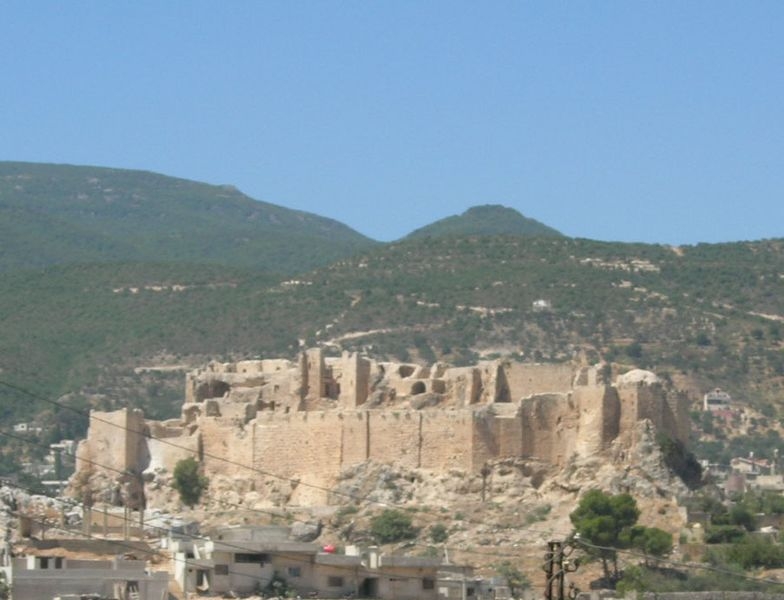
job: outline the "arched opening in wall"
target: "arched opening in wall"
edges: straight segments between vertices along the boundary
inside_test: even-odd
[[[401,365],[398,370],[398,374],[403,378],[407,378],[413,374],[415,369],[414,366],[408,365]]]
[[[258,399],[256,405],[257,411],[264,411],[268,410],[271,411],[275,411],[276,405],[275,401],[268,402],[262,401],[264,400]]]
[[[414,383],[411,389],[411,395],[415,395],[425,393],[426,389],[426,386],[424,382],[420,381]]]
[[[223,381],[217,380],[209,380],[198,385],[195,391],[195,398],[197,402],[200,402],[212,398],[221,398],[227,394],[231,389],[229,384]]]

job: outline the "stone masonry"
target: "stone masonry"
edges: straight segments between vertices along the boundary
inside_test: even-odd
[[[685,399],[669,394],[652,372],[632,371],[609,383],[601,367],[577,367],[566,364],[525,364],[499,360],[458,368],[441,363],[426,366],[375,361],[361,355],[345,353],[342,357],[325,357],[321,349],[310,349],[294,361],[280,359],[214,363],[188,373],[181,419],[162,422],[144,421],[138,411],[92,412],[88,438],[79,445],[76,480],[84,482],[100,474],[102,464],[111,463],[112,469],[141,475],[155,471],[172,471],[177,461],[189,455],[199,458],[208,477],[218,474],[243,482],[252,490],[277,477],[306,483],[295,488],[287,501],[302,505],[328,503],[327,493],[345,469],[370,461],[443,473],[454,469],[477,473],[487,462],[510,457],[530,457],[563,466],[573,456],[585,457],[628,442],[637,423],[646,418],[656,429],[685,442],[688,424]]]

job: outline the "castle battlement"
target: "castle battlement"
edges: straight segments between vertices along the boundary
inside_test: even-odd
[[[141,419],[136,413],[93,413],[88,438],[79,446],[80,457],[97,462],[112,453],[117,468],[139,473],[152,468],[172,470],[179,459],[195,455],[203,462],[208,478],[214,473],[258,483],[269,473],[308,482],[298,500],[301,504],[326,502],[326,494],[318,490],[333,487],[343,471],[368,461],[439,472],[458,470],[477,473],[487,462],[507,458],[534,458],[563,466],[571,457],[592,455],[628,440],[639,420],[646,419],[672,437],[685,441],[689,426],[684,399],[669,395],[653,373],[633,370],[613,383],[604,380],[604,370],[599,367],[577,367],[567,364],[527,364],[498,360],[467,367],[380,362],[355,354],[344,353],[341,357],[325,357],[320,349],[305,350],[297,360],[251,360],[234,363],[212,363],[187,374],[181,421],[146,422],[147,437],[112,428],[107,422]],[[78,461],[82,469],[96,469],[90,462]]]

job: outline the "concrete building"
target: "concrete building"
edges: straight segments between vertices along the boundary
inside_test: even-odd
[[[703,398],[703,411],[715,411],[728,410],[731,406],[731,397],[729,393],[725,392],[718,388],[716,388],[705,394]]]
[[[169,545],[175,559],[175,579],[184,591],[208,594],[232,592],[237,593],[268,592],[277,595],[277,591],[288,589],[303,597],[315,595],[321,598],[341,598],[349,596],[395,600],[436,600],[438,596],[438,575],[441,560],[434,558],[381,555],[376,547],[363,550],[356,547],[347,547],[345,555],[326,552],[316,544],[290,541],[288,527],[237,527],[216,530],[209,539],[184,538],[170,540]]]
[[[113,598],[119,600],[167,600],[169,576],[166,572],[148,572],[145,561],[115,558],[111,560],[79,560],[56,556],[30,556],[7,559],[2,570],[11,589],[13,600],[48,600],[69,595],[78,596],[93,594],[105,598]]]

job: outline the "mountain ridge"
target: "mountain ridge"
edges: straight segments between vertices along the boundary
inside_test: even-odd
[[[230,184],[215,185],[156,173],[151,171],[79,165],[2,161],[0,165],[0,236],[5,241],[0,251],[0,270],[45,267],[52,264],[108,262],[182,262],[231,265],[289,274],[309,270],[380,244],[337,220],[251,198]],[[560,236],[558,231],[502,205],[480,205],[417,229],[403,238],[473,235]]]
[[[290,273],[322,265],[378,243],[335,220],[250,198],[232,186],[207,184],[150,172],[101,167],[12,162],[0,162],[0,234],[6,242],[0,253],[0,269],[35,267],[66,262],[87,262],[162,261],[223,264]]]
[[[277,207],[256,216],[284,234],[252,245],[251,252],[232,254],[234,239],[223,226],[222,212],[265,207],[227,186],[212,186],[150,174],[120,171],[139,187],[123,191],[101,179],[112,169],[60,167],[30,163],[0,163],[0,270],[4,271],[0,294],[0,374],[52,394],[99,389],[104,396],[128,397],[117,373],[161,356],[227,359],[262,355],[291,356],[304,344],[356,351],[371,347],[377,356],[413,361],[467,363],[486,356],[508,354],[525,361],[563,361],[580,352],[592,360],[625,361],[672,373],[698,373],[705,385],[726,387],[734,394],[746,389],[756,402],[777,402],[775,393],[784,380],[784,278],[784,240],[684,246],[601,242],[563,236],[464,235],[422,236],[381,245],[357,234],[333,249],[329,221],[314,216],[312,226],[291,232],[287,228],[312,217]],[[174,210],[194,188],[194,203],[206,205],[205,215],[173,236],[191,236],[189,244],[169,246],[169,255],[151,242],[135,255],[142,211],[174,193]],[[68,201],[79,218],[56,211],[38,220],[21,218],[32,210],[22,202],[33,181],[45,207]],[[513,210],[493,205],[466,210],[470,217],[508,215]],[[62,188],[63,176],[51,176],[55,170],[78,179],[81,185]],[[165,214],[150,235],[165,247],[166,238],[155,238],[170,220]],[[239,207],[222,202],[225,195],[239,198]],[[223,252],[208,252],[224,242]],[[312,232],[326,226],[324,236]]]
[[[528,218],[515,209],[498,204],[485,204],[471,207],[459,215],[449,216],[417,229],[402,239],[415,239],[425,237],[480,235],[509,235],[527,237],[563,237],[562,233],[534,219]]]

